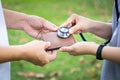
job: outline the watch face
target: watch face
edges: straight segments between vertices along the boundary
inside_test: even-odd
[[[59,38],[69,38],[70,36],[69,32],[69,28],[67,27],[62,27],[58,30],[57,35]]]

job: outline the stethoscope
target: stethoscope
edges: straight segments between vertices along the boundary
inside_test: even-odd
[[[60,38],[65,39],[70,37],[72,35],[68,33],[70,32],[69,31],[71,27],[60,27],[58,31],[57,32],[57,36]],[[79,34],[83,41],[87,41],[82,33]],[[108,40],[101,44],[106,45],[110,42],[110,40],[112,39],[110,39]]]
[[[68,33],[70,32],[69,31],[71,27],[60,27],[58,31],[57,32],[57,36],[60,38],[65,39],[70,37],[72,35]],[[79,34],[83,41],[87,41],[82,33]]]

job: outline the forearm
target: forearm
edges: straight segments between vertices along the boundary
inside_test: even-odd
[[[102,54],[102,58],[116,63],[120,63],[120,48],[118,47],[114,47],[106,46],[102,49],[102,53],[100,54]],[[92,47],[90,51],[92,51],[92,53],[95,57],[96,56],[96,52],[98,48],[98,45],[95,45],[93,49]]]
[[[107,46],[103,48],[102,55],[103,59],[105,59],[118,63],[120,63],[120,48],[118,47],[111,47]]]
[[[96,21],[92,20],[94,21],[92,21],[90,26],[93,26],[91,27],[90,28],[90,32],[102,38],[106,39],[110,39],[112,34],[112,24],[111,23],[107,23]]]
[[[0,46],[0,63],[11,61],[18,60],[22,59],[21,58],[21,54],[25,52],[20,48],[22,47],[19,46],[10,46],[6,47],[4,46]]]
[[[14,29],[21,29],[19,30],[23,29],[22,26],[22,24],[19,24],[19,27],[17,26],[17,27],[13,25],[17,25],[18,25],[17,20],[18,21],[20,21],[20,20],[24,22],[24,19],[25,21],[28,16],[26,14],[18,12],[5,9],[4,10],[4,14],[7,27],[7,28]]]

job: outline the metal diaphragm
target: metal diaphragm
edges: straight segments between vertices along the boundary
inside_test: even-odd
[[[66,39],[64,38],[69,38],[70,36],[69,32],[69,28],[67,27],[62,27],[58,30],[57,35],[60,39],[61,38]]]

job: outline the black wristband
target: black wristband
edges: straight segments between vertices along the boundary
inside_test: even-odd
[[[105,45],[100,45],[97,50],[96,55],[96,59],[102,60],[103,59],[101,54],[102,52],[102,50]]]

